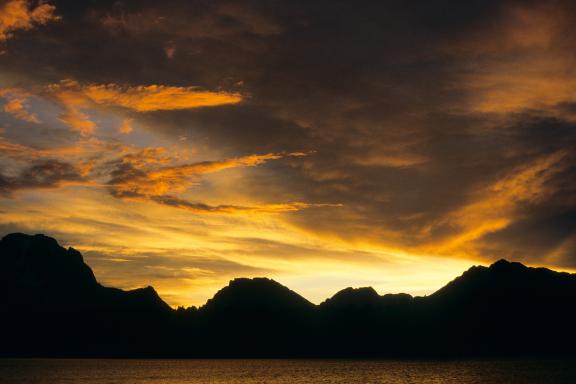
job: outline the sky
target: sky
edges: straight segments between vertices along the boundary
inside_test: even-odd
[[[154,1],[0,0],[0,233],[44,233],[80,250],[102,284],[128,289],[152,285],[170,305],[201,305],[233,277],[270,276],[317,304],[344,287],[372,286],[380,293],[405,292],[421,296],[433,292],[474,264],[487,264],[501,258],[568,271],[576,270],[576,4],[572,1],[454,0],[313,1],[303,0],[174,0]]]

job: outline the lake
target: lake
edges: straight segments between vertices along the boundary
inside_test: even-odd
[[[403,383],[426,384],[533,384],[576,383],[576,359],[532,359],[489,361],[485,360],[449,361],[343,360],[121,360],[91,359],[81,360],[51,359],[0,359],[0,383],[37,384],[181,384],[186,383],[237,384],[271,383],[276,384],[325,383],[335,384],[370,383],[392,384]]]

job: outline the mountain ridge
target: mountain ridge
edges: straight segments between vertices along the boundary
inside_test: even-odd
[[[42,235],[9,234],[0,240],[0,291],[2,295],[0,335],[7,341],[0,349],[0,356],[59,356],[246,357],[361,356],[468,355],[572,353],[571,343],[576,341],[570,332],[576,313],[576,275],[542,268],[531,268],[520,263],[500,260],[487,267],[473,266],[431,295],[413,297],[407,294],[378,294],[372,287],[344,288],[318,305],[270,278],[238,278],[231,281],[201,307],[171,309],[151,286],[128,291],[102,286],[79,252],[72,248],[63,248],[52,238]],[[551,329],[568,334],[564,341],[548,337]]]
[[[528,267],[521,263],[501,259],[488,266],[474,265],[457,277],[430,295],[420,296],[415,296],[405,293],[392,293],[380,294],[372,287],[347,287],[338,291],[332,296],[327,298],[319,304],[313,304],[300,295],[272,279],[264,277],[255,277],[251,278],[241,277],[232,279],[227,286],[222,288],[211,298],[198,308],[210,307],[227,291],[237,289],[247,289],[256,292],[258,288],[283,288],[297,295],[303,303],[314,306],[329,306],[336,301],[347,300],[351,299],[356,300],[361,297],[370,301],[379,302],[383,299],[397,297],[416,299],[436,296],[453,284],[457,283],[474,273],[508,268],[527,270],[537,270],[572,276],[576,275],[565,272],[561,272],[541,267]],[[117,289],[101,286],[90,267],[84,261],[81,253],[72,247],[65,248],[59,245],[56,239],[42,234],[28,235],[21,233],[12,233],[3,237],[0,241],[0,248],[6,241],[10,242],[24,239],[21,250],[34,246],[34,239],[50,246],[49,251],[57,247],[77,265],[81,263],[84,270],[83,274],[89,276],[88,283],[106,288]],[[136,294],[146,292],[161,299],[160,296],[152,286],[146,286],[127,291]]]

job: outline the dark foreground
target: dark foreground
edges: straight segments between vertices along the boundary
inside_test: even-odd
[[[151,287],[127,291],[101,286],[77,250],[61,248],[54,239],[39,235],[11,234],[0,240],[0,293],[2,297],[0,308],[0,357],[211,358],[499,358],[515,356],[563,356],[574,355],[576,310],[576,275],[526,266],[501,260],[488,267],[473,267],[430,296],[416,298],[406,294],[380,295],[371,288],[344,289],[319,305],[314,305],[298,294],[272,280],[264,278],[234,280],[200,308],[171,309]]]
[[[430,384],[496,384],[574,383],[576,379],[576,361],[567,359],[538,359],[493,361],[485,360],[437,361],[337,360],[101,360],[75,360],[49,359],[33,360],[23,359],[19,360],[0,360],[0,383],[55,384],[98,384],[102,383],[129,384],[194,384],[198,383],[225,384],[245,384],[260,383],[279,384],[322,383],[339,384],[368,383],[395,384],[399,383]]]

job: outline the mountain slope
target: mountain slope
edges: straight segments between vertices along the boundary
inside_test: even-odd
[[[112,309],[120,310],[131,309],[158,311],[171,311],[170,307],[160,298],[152,287],[127,291],[101,286],[97,281],[90,267],[83,262],[82,254],[73,248],[66,249],[60,246],[55,239],[42,235],[31,236],[19,233],[15,233],[6,236],[0,240],[0,286],[3,292],[11,292],[4,300],[15,306],[29,306],[32,302],[37,310],[49,311],[76,308],[101,310]]]
[[[58,245],[55,239],[42,235],[29,236],[21,233],[15,233],[5,236],[0,242],[0,284],[16,286],[20,288],[35,288],[39,289],[52,288],[61,288],[79,290],[94,289],[98,284],[92,271],[83,261],[82,255],[73,248],[65,249]]]

